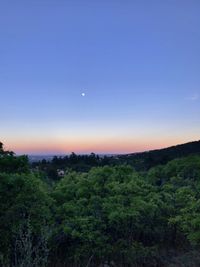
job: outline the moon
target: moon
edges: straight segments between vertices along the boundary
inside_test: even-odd
[[[81,96],[84,97],[85,95],[84,91],[82,94],[81,92]]]

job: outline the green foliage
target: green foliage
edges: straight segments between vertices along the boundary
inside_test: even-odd
[[[133,171],[131,167],[120,166],[118,167],[111,167],[95,168],[86,174],[82,174],[72,173],[63,178],[57,185],[54,191],[53,196],[56,201],[56,220],[60,222],[57,228],[57,235],[62,237],[61,242],[64,238],[71,255],[66,255],[74,261],[86,262],[92,254],[97,262],[110,259],[126,264],[139,261],[135,255],[134,246],[140,243],[144,250],[150,250],[155,244],[154,235],[157,235],[157,228],[159,209],[159,200],[153,187],[149,184],[139,175]],[[127,256],[129,253],[130,261]]]
[[[180,242],[180,236],[182,236],[182,244],[187,241],[191,243],[191,245],[200,245],[200,195],[199,191],[200,187],[200,156],[190,156],[182,159],[177,159],[170,162],[164,166],[159,166],[149,171],[148,176],[148,180],[152,183],[158,187],[160,193],[165,200],[166,206],[165,210],[168,210],[168,214],[167,219],[173,230],[172,236],[175,241]]]
[[[13,152],[11,151],[6,151],[3,149],[3,145],[0,141],[0,172],[13,173],[20,173],[29,172],[28,159],[28,157],[26,156],[15,156]]]
[[[0,174],[0,240],[0,250],[2,255],[4,255],[4,259],[8,258],[13,252],[13,240],[15,235],[17,235],[19,229],[26,219],[30,217],[31,226],[35,235],[39,234],[42,225],[46,225],[50,223],[50,206],[52,202],[49,196],[45,185],[36,177],[32,174]]]
[[[14,261],[12,264],[13,267],[44,267],[47,265],[48,259],[48,254],[49,250],[47,246],[48,239],[49,235],[47,231],[48,231],[48,228],[42,228],[41,226],[41,231],[40,235],[35,236],[32,229],[30,217],[23,221],[23,224],[20,225],[16,238],[14,248]]]
[[[51,162],[43,161],[38,164],[33,164],[31,170],[25,156],[17,157],[11,151],[4,151],[2,143],[0,143],[0,266],[23,267],[46,267],[49,260],[50,266],[90,267],[103,266],[132,267],[189,266],[192,261],[199,267],[200,229],[200,156],[196,155],[175,159],[164,164],[157,158],[155,162],[155,154],[147,155],[148,160],[142,161],[141,157],[134,161],[130,158],[105,157],[101,158],[93,154],[86,156],[80,156],[73,153],[69,157],[59,158],[55,157]],[[141,169],[147,169],[153,164],[159,164],[145,172],[135,171],[131,165],[142,166],[141,162],[145,163]],[[65,177],[59,178],[57,168],[65,170]],[[173,149],[171,157],[180,152],[180,147]],[[184,150],[186,154],[195,149],[189,145]],[[130,167],[126,164],[131,161]],[[47,259],[49,249],[50,251],[49,258]]]
[[[65,171],[88,172],[92,167],[114,166],[129,165],[133,167],[136,171],[147,171],[156,166],[161,165],[165,165],[170,161],[174,159],[179,158],[186,156],[193,155],[200,155],[200,141],[195,141],[197,142],[192,142],[167,148],[166,149],[154,150],[147,152],[137,153],[125,155],[99,156],[92,153],[89,155],[78,155],[72,152],[70,156],[59,157],[55,156],[51,161],[42,160],[42,161],[32,163],[32,167],[45,173],[48,179],[55,181],[59,180],[59,176],[57,170],[60,169]],[[162,182],[162,178],[161,181],[156,182]]]
[[[13,173],[25,173],[29,172],[28,161],[28,160],[27,156],[18,156],[18,157],[11,155],[2,155],[4,156],[0,157],[0,172]]]
[[[154,150],[146,152],[138,153],[134,154],[122,155],[118,157],[120,162],[123,163],[127,163],[134,166],[136,170],[140,171],[143,170],[149,170],[149,169],[158,165],[164,165],[166,164],[173,159],[185,157],[191,155],[200,155],[200,141],[196,141],[194,142],[190,142],[185,144],[174,146],[167,148],[158,150]]]

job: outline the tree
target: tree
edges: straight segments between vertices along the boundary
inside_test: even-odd
[[[32,230],[32,234],[36,240],[41,235],[41,228],[47,226],[51,223],[50,206],[52,202],[48,194],[46,187],[42,181],[37,177],[32,174],[0,174],[0,253],[2,256],[2,260],[5,264],[6,261],[12,264],[12,256],[14,252],[14,248],[15,238],[18,235],[20,228],[29,217],[30,225]]]
[[[107,262],[110,263],[113,261],[126,265],[141,262],[145,257],[145,261],[153,253],[157,235],[157,227],[160,222],[158,217],[159,204],[159,200],[152,186],[145,182],[131,167],[123,166],[113,167],[93,168],[88,174],[83,174],[71,173],[64,177],[56,186],[53,196],[56,202],[56,209],[57,233],[57,247],[56,249],[58,254],[63,257],[63,262],[66,258],[72,262],[75,262],[81,266],[85,266],[92,256],[93,265],[97,266],[98,264]],[[138,254],[141,250],[140,258],[136,252],[136,247]],[[146,256],[142,253],[146,250]]]
[[[0,173],[4,172],[7,173],[25,173],[29,172],[29,168],[28,157],[24,155],[25,156],[15,156],[14,152],[10,151],[6,151],[3,149],[3,145],[0,141]]]

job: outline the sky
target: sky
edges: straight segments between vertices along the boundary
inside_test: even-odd
[[[129,153],[165,147],[200,139],[200,0],[194,0],[106,0],[28,0],[0,1],[0,141],[4,143],[5,147],[19,154],[63,154],[72,152],[79,153]]]

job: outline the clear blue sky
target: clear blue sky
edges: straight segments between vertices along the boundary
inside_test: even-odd
[[[19,153],[67,153],[73,151],[80,153],[91,152],[107,153],[139,151],[200,139],[200,11],[200,0],[171,0],[91,1],[41,0],[0,1],[0,91],[1,95],[0,114],[0,140],[4,142],[7,147]],[[80,96],[83,91],[86,96]]]

